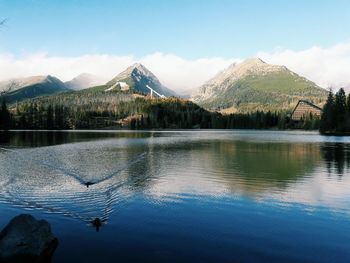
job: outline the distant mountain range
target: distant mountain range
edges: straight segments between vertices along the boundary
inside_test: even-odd
[[[162,85],[156,76],[144,66],[141,64],[134,64],[103,85],[101,85],[101,79],[91,74],[85,73],[81,74],[69,81],[63,82],[57,78],[49,75],[47,76],[36,76],[24,78],[18,78],[0,82],[0,92],[5,94],[6,100],[9,103],[19,102],[23,100],[44,96],[51,95],[63,92],[85,90],[88,92],[90,87],[92,92],[97,89],[107,92],[113,92],[117,91],[133,93],[151,94],[151,89],[155,96],[178,96],[175,92]]]
[[[81,74],[69,81],[65,82],[66,87],[73,90],[79,90],[84,89],[95,86],[103,84],[103,81],[99,77],[92,74],[87,73],[83,73]]]
[[[12,103],[21,101],[27,99],[35,98],[40,96],[56,94],[57,93],[68,91],[69,89],[62,81],[55,77],[49,75],[47,76],[36,76],[24,78],[13,79],[6,81],[0,82],[0,91],[7,94],[4,95],[8,103]]]
[[[9,103],[19,102],[23,100],[30,99],[38,97],[51,95],[63,92],[74,90],[80,90],[95,86],[103,83],[100,78],[91,74],[83,73],[69,81],[63,82],[56,77],[50,75],[44,76],[34,76],[22,78],[17,78],[4,81],[0,82],[0,93],[5,94],[6,100]]]
[[[191,100],[206,109],[220,111],[224,113],[243,112],[251,112],[259,110],[268,111],[290,110],[296,105],[299,99],[307,100],[321,106],[327,95],[327,91],[319,87],[314,83],[282,66],[268,64],[257,58],[252,58],[237,64],[233,64],[200,87],[191,96]],[[65,83],[53,76],[37,76],[0,82],[0,91],[6,91],[6,99],[8,104],[42,96],[46,96],[69,91],[74,92],[92,93],[96,91],[105,93],[112,92],[119,92],[127,94],[137,93],[146,95],[152,92],[154,96],[179,96],[175,92],[161,84],[157,77],[142,64],[137,63],[131,66],[103,85],[98,77],[85,73],[80,75]]]
[[[312,102],[316,104],[322,104],[327,96],[327,91],[319,87],[314,83],[282,66],[268,64],[258,58],[252,58],[244,61],[238,64],[233,64],[200,87],[191,97],[194,102],[207,109],[218,110],[225,112],[250,112],[258,110],[270,111],[281,110],[289,110],[293,108],[299,99],[304,99]]]

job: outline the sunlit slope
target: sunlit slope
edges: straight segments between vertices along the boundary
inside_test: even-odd
[[[327,91],[319,87],[314,83],[282,66],[270,65],[259,59],[250,59],[238,64],[231,65],[227,70],[222,72],[199,88],[196,93],[192,95],[192,100],[202,106],[209,109],[231,110],[241,112],[249,112],[259,110],[270,111],[283,110],[291,110],[296,104],[299,99],[305,99],[317,104],[322,104],[326,97]]]

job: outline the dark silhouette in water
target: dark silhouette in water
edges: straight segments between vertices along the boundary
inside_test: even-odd
[[[94,192],[95,189],[91,189],[93,195],[94,194],[98,193],[108,199],[104,203],[106,207],[103,209],[102,214],[98,213],[94,213],[101,216],[94,219],[89,215],[84,215],[84,211],[71,211],[65,207],[51,207],[49,203],[38,203],[33,200],[29,201],[23,200],[19,197],[9,192],[6,193],[6,196],[0,196],[0,201],[5,200],[10,203],[17,205],[21,207],[30,208],[42,209],[51,213],[63,214],[63,215],[83,221],[85,224],[92,225],[96,230],[97,233],[106,221],[107,222],[109,215],[112,211],[113,202],[120,202],[111,194],[123,186],[123,181],[112,182],[95,190],[98,192]],[[3,151],[15,153],[18,161],[33,162],[39,168],[43,166],[51,168],[55,170],[61,171],[63,176],[68,176],[75,179],[78,182],[85,187],[88,188],[92,185],[97,185],[116,176],[136,163],[142,160],[146,156],[146,152],[139,154],[124,165],[112,172],[101,177],[97,175],[97,179],[84,180],[84,176],[64,167],[55,164],[55,162],[51,163],[50,161],[46,160],[41,161],[34,158],[30,158],[16,149],[14,150],[0,147],[0,153]],[[14,177],[3,185],[4,186],[15,183]],[[86,193],[91,193],[88,189]]]
[[[89,186],[94,184],[96,183],[90,182],[86,182],[86,185],[88,189],[89,187]]]
[[[62,171],[64,174],[73,178],[81,184],[86,186],[87,188],[92,185],[94,184],[98,184],[110,179],[119,174],[144,158],[146,156],[146,152],[140,154],[123,166],[111,173],[106,175],[98,180],[93,181],[95,182],[88,181],[86,182],[82,177],[82,176],[76,173],[64,168],[54,165],[53,164],[46,161],[40,161],[32,159],[32,161],[33,161],[39,165],[42,165],[57,170]],[[0,147],[0,150],[17,153],[17,151],[5,148]],[[25,161],[27,161],[27,157],[26,157],[19,155],[19,157],[25,159]]]
[[[92,221],[92,225],[96,228],[96,232],[99,232],[99,230],[102,225],[102,223],[101,219],[97,218],[96,218]]]
[[[140,154],[123,166],[111,173],[106,175],[98,180],[94,180],[94,182],[90,181],[85,181],[80,175],[69,170],[65,169],[61,167],[55,166],[50,163],[44,162],[36,162],[39,164],[58,170],[62,171],[66,175],[76,179],[79,182],[84,185],[88,188],[90,186],[94,184],[98,184],[110,179],[119,174],[134,164],[138,162],[143,159],[146,155],[146,152]]]
[[[327,166],[328,172],[329,174],[333,174],[332,170],[340,176],[341,176],[345,174],[345,170],[346,168],[350,168],[350,152],[348,147],[342,143],[326,143],[321,146],[321,150],[323,158]]]

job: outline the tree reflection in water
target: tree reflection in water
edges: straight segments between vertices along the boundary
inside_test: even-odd
[[[124,208],[126,203],[141,195],[152,202],[178,201],[190,197],[237,195],[257,198],[278,196],[281,201],[289,190],[293,199],[305,192],[319,194],[319,185],[307,184],[310,178],[324,182],[328,190],[327,175],[339,178],[350,168],[350,152],[346,143],[323,143],[323,137],[312,135],[318,141],[305,142],[304,136],[288,135],[287,141],[276,141],[264,138],[251,140],[239,138],[233,133],[224,133],[219,136],[213,133],[191,133],[187,132],[169,133],[146,133],[72,133],[50,134],[55,140],[47,139],[44,134],[18,133],[14,136],[0,139],[0,146],[11,150],[7,152],[0,150],[0,202],[31,209],[37,209],[78,219],[93,227],[98,231],[107,222],[114,211]],[[307,191],[298,189],[300,185],[307,187]]]
[[[332,174],[336,174],[340,177],[344,175],[345,171],[345,169],[349,169],[350,167],[350,150],[348,145],[343,143],[325,143],[320,146],[322,154],[322,156],[325,162],[327,169],[328,175],[331,176]]]

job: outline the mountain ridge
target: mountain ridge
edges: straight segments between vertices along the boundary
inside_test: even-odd
[[[198,88],[191,96],[192,101],[208,109],[231,109],[235,112],[249,112],[259,110],[269,111],[282,110],[288,110],[292,109],[299,99],[305,99],[317,104],[321,104],[327,95],[327,91],[319,87],[313,82],[291,71],[285,66],[269,64],[258,58],[250,58],[240,63],[231,65]]]
[[[4,94],[6,102],[11,103],[46,95],[50,95],[66,91],[70,91],[63,82],[57,78],[53,76],[49,75],[40,76],[34,76],[23,78],[19,78],[7,80],[0,83],[0,89]]]
[[[135,63],[120,73],[115,77],[111,80],[106,83],[108,91],[113,90],[112,86],[116,86],[118,90],[118,88],[122,88],[121,86],[127,87],[127,90],[130,90],[147,94],[151,93],[149,87],[151,88],[160,94],[166,96],[177,96],[176,93],[163,85],[161,83],[157,77],[149,70],[145,66],[140,63]]]

